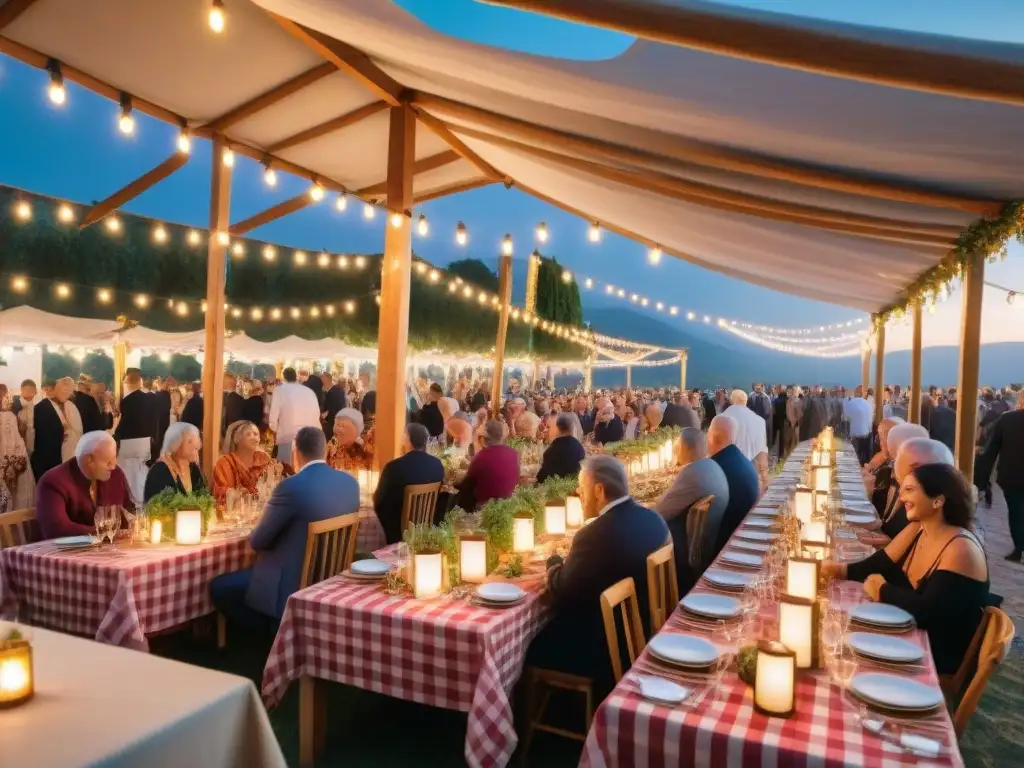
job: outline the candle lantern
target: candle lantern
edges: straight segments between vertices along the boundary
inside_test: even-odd
[[[568,528],[578,528],[582,526],[584,517],[583,512],[582,499],[578,496],[574,495],[566,498],[566,524]]]
[[[778,609],[779,623],[779,641],[796,653],[796,666],[801,669],[815,668],[819,666],[819,633],[820,621],[818,603],[816,599],[805,599],[784,594],[779,597]]]
[[[649,469],[651,471],[657,470],[661,468],[661,453],[657,450],[653,450],[647,453]]]
[[[546,502],[545,507],[545,528],[547,535],[564,536],[566,532],[567,520],[566,503],[565,499],[554,499]]]
[[[535,546],[534,539],[534,520],[532,515],[528,513],[515,513],[513,520],[513,552],[518,553],[523,553],[532,552]]]
[[[175,516],[175,542],[183,545],[192,545],[199,544],[202,539],[202,511],[197,508],[178,509]]]
[[[663,466],[669,466],[673,460],[673,444],[671,440],[667,440],[662,446],[661,453],[662,462]]]
[[[830,494],[824,491],[816,490],[812,492],[813,503],[812,501],[812,517],[823,516],[827,516],[827,509],[830,502]],[[825,507],[825,512],[821,512],[823,507]]]
[[[827,452],[831,452],[833,449],[833,430],[830,428],[825,428],[819,436],[819,442],[821,449]]]
[[[805,599],[816,599],[818,592],[818,586],[820,578],[820,563],[817,559],[803,558],[790,558],[787,562],[785,593],[797,597]]]
[[[815,490],[827,493],[831,491],[832,479],[832,470],[831,466],[815,466],[813,469],[813,481]]]
[[[460,552],[460,577],[463,582],[474,583],[481,583],[485,581],[487,574],[487,537],[483,534],[463,534],[459,536]]]
[[[795,709],[796,653],[781,643],[762,641],[758,646],[755,676],[754,707],[757,712],[770,717],[787,717],[793,716]]]
[[[804,524],[801,529],[801,543],[805,546],[809,545],[814,546],[825,547],[830,543],[828,538],[827,525],[826,521],[822,520],[813,520]]]
[[[162,540],[162,521],[159,519],[153,519],[150,523],[150,542],[153,544],[159,544]]]
[[[414,597],[418,599],[429,599],[437,597],[442,593],[444,564],[442,552],[425,552],[412,554],[412,563],[413,587]]]
[[[5,640],[0,640],[0,709],[17,706],[31,699],[34,694],[34,675],[31,643],[12,632]]]
[[[809,487],[802,485],[798,485],[795,490],[794,497],[794,513],[797,519],[802,523],[806,523],[810,521],[813,514],[813,492]]]

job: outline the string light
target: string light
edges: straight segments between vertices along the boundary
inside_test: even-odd
[[[235,160],[235,156],[233,151],[225,147],[222,151],[222,162],[224,166],[229,168],[233,168]]]
[[[66,102],[66,91],[62,74],[59,62],[55,59],[50,58],[47,63],[46,68],[50,76],[50,84],[48,88],[48,93],[49,99],[54,105],[61,106]]]
[[[617,295],[620,299],[621,298],[625,297],[625,290],[621,288],[620,287],[617,291]]]
[[[589,290],[593,288],[593,281],[590,277],[585,280],[585,288]]]
[[[639,298],[638,294],[634,293],[632,293],[630,297],[630,298],[633,303],[637,303],[639,299]]]
[[[183,300],[177,304],[176,311],[179,316],[184,317],[188,316],[189,312],[188,306]]]
[[[355,267],[358,269],[363,269],[366,265],[367,261],[364,256],[357,256],[354,260]]]
[[[244,245],[241,241],[237,241],[231,245],[232,254],[236,257],[241,258],[245,256],[246,250]]]
[[[397,229],[401,227],[403,222],[403,218],[402,214],[396,213],[392,213],[389,220],[391,227]]]
[[[166,243],[168,239],[168,234],[166,228],[161,224],[157,224],[153,230],[153,240],[155,243],[162,244]]]
[[[451,293],[455,293],[457,290],[457,285],[455,281],[449,281],[448,286],[448,291]]]
[[[320,309],[314,305],[309,309],[309,313],[310,317],[315,318],[319,318],[320,314]]]
[[[657,266],[662,261],[662,249],[658,246],[654,246],[649,250],[648,257],[648,262],[652,265]]]
[[[375,218],[376,213],[374,205],[366,201],[363,208],[363,216],[365,220],[371,220]]]
[[[318,182],[314,182],[312,186],[309,189],[309,196],[313,202],[319,202],[323,200],[325,193],[323,186]]]
[[[420,261],[416,263],[416,269],[417,273],[421,275],[425,274],[427,270],[427,266],[425,262]]]
[[[55,295],[60,299],[68,299],[71,295],[71,289],[69,285],[65,283],[57,283],[54,287]]]
[[[605,293],[608,295],[612,295],[615,289],[614,288],[611,284],[607,284],[605,287]]]
[[[279,308],[272,308],[270,315],[272,320],[276,321],[281,319],[282,313]]]
[[[355,313],[356,305],[354,301],[349,300],[344,303],[344,309],[347,314],[351,314]]]
[[[507,256],[512,256],[513,252],[513,242],[512,238],[510,234],[506,234],[502,240],[501,247],[502,255]]]
[[[464,246],[468,243],[468,232],[466,227],[463,222],[457,222],[455,238],[457,245]]]
[[[198,246],[201,242],[201,236],[198,231],[193,229],[194,230],[190,230],[187,236],[187,241],[189,245],[194,246]]]
[[[290,309],[290,315],[292,319],[300,319],[301,315],[300,309],[294,307]]]
[[[115,234],[120,232],[122,227],[120,220],[116,215],[110,215],[105,220],[105,225],[108,231]]]
[[[428,235],[429,231],[429,226],[427,218],[424,214],[420,214],[417,225],[417,231],[419,235],[424,237]]]
[[[656,307],[657,311],[661,312],[664,308],[664,304],[660,301],[656,303]]]
[[[269,262],[273,262],[276,258],[277,252],[275,247],[268,244],[263,247],[262,252],[263,259]]]
[[[112,300],[113,296],[111,290],[106,288],[97,289],[96,297],[98,302],[104,304],[109,304]]]
[[[140,309],[145,309],[149,307],[150,301],[149,297],[145,294],[136,294],[133,299],[133,303]]]
[[[568,270],[563,270],[562,275],[562,281],[567,284],[572,282],[572,273]]]
[[[180,153],[185,154],[189,154],[191,149],[191,140],[187,129],[183,127],[177,138],[177,148]]]
[[[317,263],[320,268],[326,268],[330,266],[331,262],[330,255],[325,251],[323,251],[319,254]]]
[[[327,304],[324,309],[325,313],[328,317],[333,317],[335,313],[335,308],[333,304]]]
[[[471,287],[467,286],[465,286],[463,290],[463,295],[467,298],[471,297],[473,293],[473,291]]]
[[[696,316],[694,312],[691,311],[686,313],[686,318],[689,322],[694,320]]]
[[[549,231],[546,223],[542,221],[536,228],[535,233],[537,241],[541,243],[546,243],[549,238]]]
[[[12,291],[16,293],[24,293],[28,291],[29,283],[25,277],[21,276],[16,276],[11,279],[10,287]]]
[[[223,246],[227,246],[230,241],[230,237],[228,232],[224,231],[220,231],[216,233],[216,240],[219,245]]]
[[[212,0],[208,15],[208,23],[210,28],[215,34],[222,34],[225,28],[226,22],[223,0]]]
[[[271,188],[276,187],[277,181],[277,175],[271,164],[269,157],[263,161],[264,169],[263,179],[265,184]]]
[[[236,318],[240,318],[242,315],[242,309],[238,307],[234,307],[231,311],[232,317]]]
[[[32,216],[32,206],[26,201],[19,201],[15,206],[15,216],[22,221],[28,221]]]
[[[440,280],[440,272],[436,269],[432,269],[429,274],[429,278],[431,282],[436,283]]]
[[[62,223],[70,223],[74,221],[74,211],[69,204],[63,203],[58,207],[57,216],[58,221]]]
[[[482,291],[479,294],[478,298],[478,302],[481,304],[485,304],[487,301],[487,296],[486,292]]]
[[[599,223],[595,221],[596,222],[592,222],[588,230],[588,238],[591,243],[598,243],[601,239],[601,228]]]
[[[263,310],[257,307],[251,310],[250,316],[252,320],[258,322],[263,319]]]
[[[343,269],[347,269],[348,265],[348,259],[345,255],[340,255],[337,260],[337,264],[338,268]]]
[[[642,307],[647,307],[650,301],[646,298],[642,298],[640,303]]]
[[[337,197],[335,201],[335,206],[336,210],[340,212],[344,212],[347,208],[347,200],[346,195],[342,192],[340,192]]]
[[[122,92],[120,100],[120,115],[118,125],[120,132],[125,135],[133,135],[135,127],[135,121],[132,113],[133,109],[131,96]]]
[[[307,262],[307,257],[304,251],[298,250],[294,252],[293,257],[294,264],[297,266],[305,266]]]

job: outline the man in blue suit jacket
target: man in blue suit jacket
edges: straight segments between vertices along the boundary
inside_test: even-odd
[[[250,544],[257,554],[256,562],[252,567],[217,577],[211,583],[211,598],[216,608],[231,622],[252,630],[271,629],[279,622],[289,596],[298,590],[301,580],[309,523],[358,512],[360,504],[358,483],[351,475],[334,470],[325,463],[326,441],[322,428],[309,426],[299,429],[293,441],[292,462],[297,474],[278,483],[265,509],[261,520],[250,536]]]
[[[711,458],[722,469],[728,485],[729,497],[720,525],[715,552],[715,557],[726,544],[733,533],[756,503],[760,493],[759,476],[753,465],[735,445],[739,424],[729,416],[727,412],[712,419],[707,438]]]
[[[406,487],[410,485],[443,482],[445,473],[444,467],[440,460],[426,452],[426,446],[431,434],[423,424],[411,423],[406,426],[405,443],[406,454],[387,463],[382,470],[374,497],[375,511],[383,529],[387,543],[392,544],[402,540],[402,514]]]

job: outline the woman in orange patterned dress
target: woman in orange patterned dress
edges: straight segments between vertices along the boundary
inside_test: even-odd
[[[372,436],[368,433],[365,439],[362,435],[364,422],[361,412],[353,408],[346,408],[339,411],[335,417],[332,440],[328,443],[326,461],[331,467],[343,471],[350,471],[372,467],[373,457]]]
[[[228,489],[241,488],[254,495],[257,493],[257,483],[274,462],[268,454],[260,449],[260,435],[258,427],[250,421],[239,420],[233,423],[227,429],[223,447],[223,453],[214,466],[212,482],[213,494],[218,504],[225,504]]]

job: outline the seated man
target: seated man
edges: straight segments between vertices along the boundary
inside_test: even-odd
[[[573,435],[575,419],[572,413],[559,413],[555,420],[557,435],[544,452],[540,469],[537,476],[537,483],[543,483],[548,477],[576,477],[579,473],[580,465],[586,455],[585,450],[580,442]]]
[[[728,482],[721,467],[707,456],[707,444],[704,434],[698,429],[687,427],[682,430],[677,448],[681,469],[672,485],[658,503],[656,510],[666,521],[673,540],[677,575],[681,594],[689,591],[712,561],[717,550],[718,533],[729,498]],[[688,519],[691,505],[707,496],[714,496],[705,519],[698,521]],[[699,536],[699,541],[689,541],[688,530]]]
[[[443,482],[445,473],[441,460],[425,452],[430,435],[426,426],[411,422],[406,428],[404,439],[404,455],[389,462],[382,469],[374,496],[374,508],[385,534],[387,543],[392,544],[403,540],[402,517],[405,488],[410,485]]]
[[[76,447],[74,457],[46,472],[39,481],[36,491],[36,518],[43,539],[91,534],[95,532],[94,518],[98,506],[121,506],[129,510],[134,509],[126,477],[117,465],[116,444],[112,436],[102,431],[93,431],[82,436]]]
[[[727,414],[722,414],[715,417],[712,421],[707,434],[708,448],[712,459],[722,470],[726,478],[729,491],[729,499],[723,515],[713,556],[717,555],[757,501],[759,494],[759,478],[754,466],[735,445],[738,429],[737,423]]]
[[[351,475],[334,470],[325,463],[326,442],[323,430],[318,425],[301,427],[296,432],[290,454],[296,474],[282,481],[276,486],[259,523],[250,536],[250,544],[258,556],[252,567],[215,577],[210,586],[212,603],[228,621],[252,631],[271,630],[279,622],[289,596],[298,590],[301,580],[309,523],[358,512],[360,504],[358,483]]]
[[[547,580],[550,597],[555,611],[552,621],[541,631],[528,650],[527,664],[593,678],[599,698],[613,686],[613,680],[599,599],[602,592],[624,578],[633,577],[646,636],[650,635],[646,572],[646,558],[671,540],[665,521],[654,512],[640,505],[630,497],[625,467],[613,456],[597,455],[585,460],[580,476],[580,491],[585,517],[595,519],[577,532],[564,562],[556,556],[550,559]]]
[[[902,423],[891,427],[886,434],[886,449],[893,462],[892,472],[890,472],[889,485],[883,498],[879,517],[882,522],[881,534],[891,540],[906,526],[907,520],[899,498],[902,476],[898,478],[895,471],[896,460],[905,442],[916,439],[929,439],[928,431],[922,425],[910,423]],[[887,542],[872,540],[873,545],[883,546]]]
[[[897,490],[890,504],[883,513],[881,520],[881,532],[890,539],[895,539],[908,525],[907,513],[898,489],[902,486],[904,480],[914,469],[927,464],[944,464],[950,466],[954,465],[953,454],[945,444],[937,440],[924,437],[912,437],[900,443],[893,467],[893,478]]]

